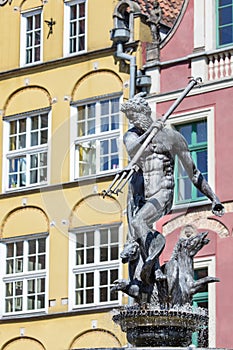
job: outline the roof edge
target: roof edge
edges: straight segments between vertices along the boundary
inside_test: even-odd
[[[182,20],[185,13],[190,0],[184,0],[181,10],[174,24],[171,28],[171,29],[166,36],[161,42],[160,45],[160,49],[161,49],[168,43],[175,33],[179,26]]]

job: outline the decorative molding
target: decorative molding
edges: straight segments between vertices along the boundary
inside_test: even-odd
[[[230,233],[227,227],[224,223],[219,221],[217,217],[213,216],[211,217],[210,211],[206,209],[197,211],[183,214],[175,218],[168,222],[163,225],[163,235],[166,236],[178,228],[182,228],[187,225],[195,225],[195,227],[202,229],[210,230],[216,232],[220,238],[229,237]],[[233,203],[227,203],[225,207],[226,214],[228,212],[233,212]]]
[[[34,234],[42,233],[43,235],[49,233],[49,221],[47,216],[44,211],[40,208],[32,205],[17,207],[8,213],[3,219],[1,223],[0,232],[0,239],[6,239],[11,238],[15,239],[17,237],[28,236]]]

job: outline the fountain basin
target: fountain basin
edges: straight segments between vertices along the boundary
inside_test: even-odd
[[[189,346],[192,342],[192,333],[207,324],[208,320],[208,317],[205,310],[200,308],[193,310],[189,307],[186,311],[182,306],[182,309],[164,309],[154,308],[149,305],[145,308],[141,307],[137,308],[133,306],[124,307],[116,311],[115,315],[113,317],[113,321],[117,324],[121,326],[122,331],[126,332],[128,342],[135,347],[146,347],[171,346],[178,347]]]

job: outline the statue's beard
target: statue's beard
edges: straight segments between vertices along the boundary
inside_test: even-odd
[[[121,106],[121,111],[124,112],[127,117],[132,124],[139,129],[143,131],[146,131],[151,125],[153,121],[150,115],[151,114],[151,110],[150,109],[145,111],[141,106],[137,104],[133,104],[132,102],[127,102]]]
[[[137,113],[137,117],[132,121],[135,127],[136,127],[144,131],[147,131],[149,127],[150,127],[152,123],[152,119],[146,115],[138,114]]]

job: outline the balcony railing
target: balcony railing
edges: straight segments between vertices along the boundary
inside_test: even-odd
[[[213,81],[225,78],[232,77],[233,77],[233,49],[230,50],[218,52],[211,54],[208,55],[207,59],[208,75],[208,79],[209,81]]]

